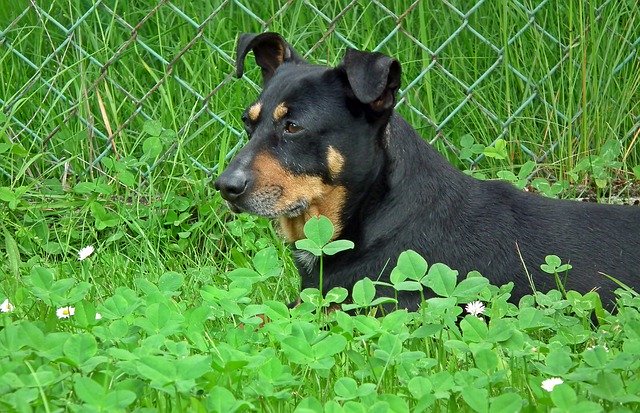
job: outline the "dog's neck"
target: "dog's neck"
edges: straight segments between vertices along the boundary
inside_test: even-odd
[[[387,194],[389,190],[388,186],[389,168],[388,148],[390,136],[389,123],[381,128],[377,141],[380,146],[378,154],[380,158],[379,161],[374,163],[375,167],[367,175],[369,179],[364,188],[360,187],[353,191],[349,194],[347,203],[343,212],[343,220],[346,224],[342,232],[338,237],[351,240],[357,243],[359,239],[361,230],[360,225],[366,221],[368,215],[380,205]],[[360,197],[353,197],[354,192],[360,193]]]

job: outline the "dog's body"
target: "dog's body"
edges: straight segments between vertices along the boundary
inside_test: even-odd
[[[331,219],[337,231],[334,237],[352,240],[356,248],[323,258],[324,292],[338,285],[350,290],[356,282],[366,276],[388,281],[390,271],[402,251],[413,248],[430,263],[442,262],[464,273],[477,269],[495,285],[514,281],[513,302],[532,291],[526,270],[530,275],[537,290],[546,291],[556,287],[554,278],[540,269],[546,255],[554,254],[572,265],[565,287],[585,293],[597,288],[606,306],[611,307],[616,284],[601,274],[607,274],[634,288],[640,279],[640,208],[554,200],[520,191],[505,182],[476,180],[457,170],[429,145],[393,110],[400,74],[398,62],[384,55],[349,50],[340,66],[332,68],[307,64],[277,33],[265,33],[260,35],[242,35],[238,45],[238,75],[242,74],[244,57],[252,49],[263,74],[265,88],[258,101],[245,112],[245,120],[251,139],[215,184],[234,209],[278,219],[284,236],[292,242],[303,237],[302,227],[309,217],[322,214]],[[302,279],[302,287],[318,287],[318,263],[304,252],[295,252],[295,256]],[[414,309],[419,302],[419,294],[406,292],[399,296],[399,306]]]

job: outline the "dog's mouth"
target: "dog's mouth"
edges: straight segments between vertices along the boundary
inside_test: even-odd
[[[283,207],[277,208],[271,200],[257,197],[251,197],[251,198],[237,202],[227,201],[227,205],[233,213],[247,213],[271,219],[274,219],[282,217],[293,218],[303,215],[309,208],[309,201],[305,199],[300,199]]]

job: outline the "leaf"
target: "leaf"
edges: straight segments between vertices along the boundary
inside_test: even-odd
[[[305,303],[311,303],[317,308],[321,307],[322,301],[322,297],[318,288],[306,288],[301,291],[299,296],[301,301]]]
[[[499,360],[496,354],[492,350],[486,349],[482,349],[474,354],[476,365],[479,369],[485,372],[489,372],[494,370],[498,365]]]
[[[30,273],[30,279],[32,286],[48,290],[52,287],[53,283],[53,273],[49,269],[39,266],[35,266]]]
[[[640,180],[640,165],[638,165],[632,168],[636,180]]]
[[[422,281],[424,285],[426,279],[426,285],[434,291],[438,295],[442,297],[450,297],[452,296],[456,286],[458,271],[453,270],[443,263],[436,263],[431,266],[427,275]]]
[[[158,290],[165,292],[174,292],[179,290],[182,285],[184,281],[184,277],[182,274],[175,272],[172,271],[164,273],[159,279],[158,282]]]
[[[395,290],[400,291],[419,291],[423,290],[423,288],[422,284],[417,281],[401,281],[403,282],[394,283],[393,287],[394,287]]]
[[[428,265],[425,259],[415,251],[411,250],[408,250],[403,252],[399,255],[397,264],[395,270],[398,271],[407,278],[412,280],[419,281],[424,277],[427,271]]]
[[[489,330],[486,339],[486,341],[493,343],[504,342],[510,339],[514,335],[516,330],[514,322],[510,319],[492,318],[489,325]]]
[[[5,228],[4,232],[5,240],[5,247],[7,255],[9,269],[12,275],[16,278],[20,276],[20,265],[21,261],[19,249],[15,240],[9,232]]]
[[[350,400],[359,396],[357,392],[358,388],[357,382],[353,378],[347,377],[340,377],[336,382],[334,386],[334,391],[337,396],[344,400]]]
[[[227,276],[231,281],[248,280],[254,282],[259,280],[262,278],[259,273],[249,268],[237,268],[228,273]]]
[[[76,285],[72,287],[69,291],[64,294],[64,300],[67,305],[74,304],[78,302],[84,298],[88,293],[91,288],[91,284],[87,282],[81,282]],[[76,280],[71,280],[72,284]]]
[[[598,375],[597,381],[597,385],[594,385],[591,389],[592,393],[597,396],[615,403],[622,396],[626,396],[624,383],[622,381],[619,374],[601,371]]]
[[[347,298],[348,294],[348,290],[342,287],[333,287],[325,296],[325,303],[341,303]]]
[[[433,388],[432,383],[427,377],[417,376],[411,379],[408,384],[407,387],[409,391],[415,399],[420,399],[426,395],[431,393]]]
[[[279,257],[275,248],[271,246],[261,250],[254,256],[253,260],[253,264],[257,272],[266,277],[275,276],[279,275],[282,269]]]
[[[322,248],[322,252],[327,255],[334,255],[339,252],[355,248],[354,247],[354,243],[349,240],[335,240],[327,244]]]
[[[333,235],[334,229],[333,223],[325,216],[316,216],[318,217],[313,217],[306,222],[304,226],[304,233],[307,238],[314,241],[319,248],[323,247],[330,241]]]
[[[520,310],[517,317],[518,319],[518,327],[523,330],[530,329],[540,328],[548,325],[549,323],[547,318],[541,310],[537,308],[531,307],[525,307]]]
[[[518,177],[521,179],[525,179],[532,173],[535,168],[536,164],[534,161],[530,160],[521,166],[521,167],[518,173]]]
[[[583,360],[591,367],[599,369],[604,369],[608,361],[608,354],[606,350],[601,346],[597,346],[593,348],[588,350],[583,353]]]
[[[176,367],[181,379],[185,380],[198,378],[212,370],[212,361],[211,356],[199,355],[193,355],[178,359],[175,363]]]
[[[467,404],[470,407],[476,412],[481,413],[487,413],[489,410],[489,406],[488,399],[489,401],[488,393],[487,389],[482,388],[478,388],[469,386],[464,388],[461,392],[463,399]]]
[[[394,358],[399,355],[402,351],[403,347],[402,341],[396,334],[383,333],[378,340],[377,347],[381,350],[388,354],[389,357]]]
[[[15,208],[15,206],[13,207],[11,206],[16,204],[18,199],[16,195],[11,188],[7,187],[0,187],[0,201],[3,201],[9,203],[10,210]]]
[[[355,283],[352,293],[353,302],[361,306],[366,306],[370,305],[375,296],[376,290],[374,284],[369,278],[365,278]]]
[[[476,317],[472,315],[467,315],[460,323],[460,327],[463,333],[463,337],[465,340],[465,342],[481,342],[485,340],[487,336],[488,332],[488,328],[484,320],[480,318]]]
[[[37,266],[32,268],[28,281],[31,285],[31,293],[48,304],[52,306],[51,293],[51,289],[53,285],[53,273],[49,269]]]
[[[551,350],[547,356],[545,361],[546,367],[543,372],[553,376],[561,376],[568,372],[571,367],[573,366],[573,362],[569,353],[565,350]]]
[[[493,146],[489,146],[485,148],[483,152],[485,156],[490,158],[501,159],[506,159],[508,155],[506,148],[506,142],[501,138],[496,140]]]
[[[510,413],[517,412],[521,410],[523,406],[522,399],[518,394],[512,393],[506,393],[491,399],[490,408],[490,413]]]
[[[159,137],[152,136],[145,139],[143,143],[143,151],[146,157],[152,160],[156,158],[161,154],[163,149],[163,145]]]
[[[151,381],[152,386],[162,387],[174,382],[177,378],[177,371],[173,361],[165,356],[149,356],[142,356],[135,364],[138,371],[143,377]]]
[[[379,412],[400,413],[404,413],[410,411],[409,407],[406,401],[401,397],[395,394],[386,393],[379,396],[380,400],[372,405],[369,411],[373,413]]]
[[[86,333],[78,333],[80,334],[75,334],[69,337],[63,346],[63,353],[70,359],[79,366],[96,354],[98,349],[96,339],[92,334]]]
[[[557,272],[558,272],[558,268],[561,264],[561,261],[559,257],[555,255],[546,255],[545,260],[546,264],[544,264],[540,265],[540,268],[545,272],[549,274],[553,274]]]
[[[578,399],[576,394],[574,390],[566,383],[562,383],[554,387],[550,395],[553,402],[557,407],[565,411],[570,410],[577,404]]]
[[[102,386],[95,381],[89,378],[80,376],[76,376],[74,380],[74,390],[79,399],[90,405],[97,406],[101,406],[105,395],[105,391]]]
[[[489,280],[483,277],[475,276],[463,280],[457,285],[452,293],[453,296],[459,299],[459,301],[471,301],[477,298],[477,294],[484,288],[489,285]]]
[[[110,390],[106,395],[103,403],[105,410],[110,411],[114,409],[123,409],[128,406],[135,401],[136,395],[133,391],[125,390]]]
[[[161,123],[159,121],[155,120],[148,120],[144,123],[143,127],[143,131],[148,134],[154,137],[159,137],[162,132],[163,128]]]
[[[466,148],[471,147],[472,144],[473,146],[474,140],[474,139],[472,135],[470,134],[466,134],[461,137],[459,142],[461,147],[465,147]]]
[[[136,182],[135,175],[131,172],[125,169],[118,171],[116,175],[117,179],[124,185],[128,187],[132,187],[136,185]]]
[[[323,409],[321,404],[315,397],[311,396],[306,398],[301,401],[295,409],[293,413],[322,413]]]
[[[306,238],[308,239],[303,239],[295,241],[295,247],[298,249],[310,252],[314,256],[318,257],[322,255],[322,248],[318,245],[316,241]]]
[[[235,397],[230,391],[223,387],[219,386],[214,386],[209,392],[206,403],[207,411],[218,413],[222,413],[233,412],[237,410],[237,402]]]
[[[307,364],[313,361],[313,350],[307,341],[299,337],[290,336],[284,338],[281,344],[284,355],[287,356],[290,361],[299,364]]]
[[[184,319],[184,317],[171,309],[169,306],[163,303],[153,303],[148,306],[145,312],[145,319],[150,325],[152,329],[147,331],[150,334],[158,333],[167,336],[172,334],[180,330],[181,324]]]

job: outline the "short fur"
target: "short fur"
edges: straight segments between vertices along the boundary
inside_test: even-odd
[[[399,254],[408,249],[416,250],[430,263],[442,262],[464,273],[477,269],[495,285],[513,282],[512,302],[532,292],[522,261],[540,292],[556,288],[554,279],[539,268],[546,255],[555,254],[574,267],[569,273],[566,288],[584,293],[595,289],[599,291],[606,306],[611,308],[616,284],[601,274],[608,274],[635,289],[640,278],[640,208],[556,200],[520,191],[506,182],[477,180],[460,172],[420,137],[393,109],[400,80],[400,63],[382,54],[348,50],[341,64],[335,68],[308,64],[276,33],[241,35],[238,44],[237,73],[242,76],[245,55],[252,50],[263,73],[264,89],[257,101],[250,106],[244,117],[250,140],[216,181],[216,185],[233,210],[279,219],[284,235],[292,242],[303,237],[302,226],[309,217],[319,214],[328,216],[338,230],[337,237],[354,241],[355,249],[324,258],[324,292],[337,285],[349,289],[364,276],[386,281]],[[318,287],[318,263],[303,252],[294,254],[302,280],[302,288]],[[405,291],[399,298],[400,306],[413,309],[419,304],[419,294]],[[263,113],[275,116],[256,116],[256,107]]]

